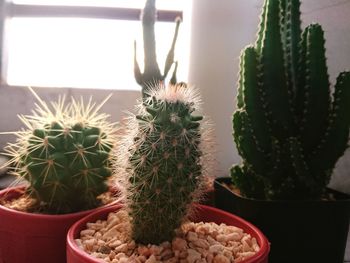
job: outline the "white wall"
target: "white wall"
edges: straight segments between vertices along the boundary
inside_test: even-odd
[[[204,110],[211,118],[215,124],[218,147],[218,153],[217,158],[220,163],[220,175],[227,175],[232,164],[237,163],[240,159],[235,148],[232,137],[232,127],[231,120],[235,105],[236,87],[240,51],[246,45],[254,42],[259,20],[259,14],[263,0],[193,0],[192,37],[190,52],[189,82],[194,84],[201,90],[204,102]],[[338,72],[350,67],[350,1],[345,2],[341,0],[305,0],[302,5],[303,19],[306,24],[316,21],[322,24],[325,30],[329,71],[331,80],[333,83]],[[337,189],[350,193],[350,153],[348,150],[347,156],[340,161],[331,185]]]

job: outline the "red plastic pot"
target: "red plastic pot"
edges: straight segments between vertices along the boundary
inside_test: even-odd
[[[242,263],[268,263],[268,255],[270,250],[270,246],[268,241],[261,231],[251,224],[244,220],[236,216],[221,210],[211,207],[203,205],[198,205],[198,213],[196,213],[196,218],[193,218],[194,221],[214,222],[218,224],[223,223],[230,225],[234,225],[243,229],[247,233],[256,238],[258,243],[260,246],[260,251],[252,257],[246,260],[242,261]],[[70,229],[67,236],[67,263],[97,263],[101,261],[91,256],[79,248],[75,241],[75,239],[79,237],[81,231],[86,227],[86,223],[90,222],[94,222],[100,219],[106,219],[108,214],[111,212],[116,211],[122,207],[122,205],[116,205],[108,207],[102,209],[83,218],[74,224]]]
[[[66,259],[65,251],[67,231],[71,225],[80,219],[96,210],[102,209],[102,207],[90,210],[74,213],[62,215],[50,215],[21,212],[11,209],[5,207],[0,205],[0,263],[64,263]],[[25,187],[18,187],[16,188],[11,188],[0,191],[0,198],[7,200],[11,200],[20,196],[24,193]]]

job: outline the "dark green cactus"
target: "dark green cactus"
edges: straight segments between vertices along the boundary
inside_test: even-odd
[[[152,92],[147,102],[143,102],[143,108],[140,114],[136,116],[131,127],[136,130],[136,134],[127,136],[132,144],[128,147],[130,155],[127,161],[127,170],[129,174],[130,187],[129,206],[132,219],[133,238],[138,242],[145,244],[158,244],[164,241],[171,241],[175,234],[174,230],[178,228],[191,210],[191,204],[200,197],[204,175],[208,164],[209,151],[204,151],[203,147],[207,142],[205,133],[202,134],[201,121],[203,117],[194,115],[196,100],[191,93],[191,88],[177,85],[166,88],[162,87],[157,91]]]
[[[154,28],[156,20],[156,13],[155,0],[147,0],[142,14],[143,43],[144,45],[144,71],[142,74],[139,65],[137,61],[136,48],[136,41],[134,44],[134,74],[136,82],[142,87],[142,95],[145,100],[149,95],[149,89],[155,85],[157,85],[165,80],[173,64],[175,64],[172,76],[170,80],[171,84],[177,84],[176,72],[177,74],[177,62],[174,62],[175,46],[177,39],[180,24],[181,20],[179,19],[176,20],[176,26],[174,35],[170,49],[166,58],[164,69],[162,74],[158,65],[156,51],[156,47],[155,30]]]
[[[113,143],[114,125],[107,122],[107,115],[96,113],[101,105],[97,106],[90,101],[85,108],[82,101],[78,102],[74,100],[70,103],[65,104],[64,99],[53,104],[53,112],[46,103],[40,100],[40,103],[32,116],[21,116],[21,120],[27,126],[26,130],[17,133],[18,138],[16,144],[9,144],[6,149],[12,158],[11,162],[15,164],[14,174],[26,179],[29,183],[28,193],[39,202],[45,213],[69,213],[94,208],[101,204],[97,197],[108,190],[107,179],[111,176],[110,153]]]
[[[319,198],[324,191],[336,162],[344,153],[348,145],[350,118],[350,72],[343,72],[339,76],[331,96],[326,63],[324,32],[319,24],[310,24],[302,33],[301,26],[299,0],[265,0],[257,40],[254,46],[247,46],[241,55],[237,102],[237,110],[233,116],[234,139],[243,161],[242,165],[231,167],[232,180],[245,196],[263,199],[292,199]]]

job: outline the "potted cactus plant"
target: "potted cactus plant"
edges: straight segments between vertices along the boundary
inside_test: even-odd
[[[115,207],[117,212],[108,214],[113,208],[91,215],[76,223],[68,232],[68,263],[95,262],[130,262],[139,260],[149,262],[179,262],[184,259],[190,262],[210,262],[215,259],[230,262],[241,259],[245,262],[266,262],[269,249],[268,242],[260,232],[248,223],[222,211],[201,205],[194,205],[200,198],[203,179],[211,164],[211,147],[206,147],[210,141],[207,136],[208,130],[201,123],[203,117],[194,115],[194,111],[198,109],[198,100],[191,88],[181,85],[152,89],[149,98],[142,103],[139,113],[131,118],[127,129],[129,133],[122,138],[123,146],[118,147],[125,159],[120,159],[116,165],[117,170],[125,174],[127,204],[125,208]],[[245,230],[249,235],[235,227],[205,223],[184,223],[191,216],[196,221],[213,221],[217,223],[235,224]],[[236,237],[234,242],[219,242],[231,235]],[[93,255],[88,256],[83,250]],[[247,242],[243,246],[240,242]],[[239,249],[246,249],[245,253]],[[237,247],[233,248],[234,243]]]
[[[271,262],[343,262],[349,223],[350,205],[350,196],[326,189],[334,167],[348,146],[350,117],[350,72],[340,72],[332,95],[328,77],[326,61],[324,32],[319,24],[311,24],[301,31],[300,10],[300,0],[265,0],[263,8],[257,42],[243,50],[240,63],[240,77],[238,85],[237,108],[233,116],[233,137],[240,155],[244,162],[240,165],[234,165],[231,170],[231,178],[236,190],[236,194],[223,187],[222,182],[230,183],[231,179],[219,179],[215,182],[217,206],[240,215],[260,227],[271,242]]]
[[[186,84],[182,82],[178,83],[177,76],[178,61],[174,61],[176,43],[178,36],[181,20],[180,16],[176,19],[176,23],[174,35],[167,56],[165,60],[163,72],[162,73],[157,61],[156,47],[155,26],[157,14],[156,5],[156,0],[146,0],[145,6],[143,10],[141,19],[142,23],[144,58],[144,68],[142,73],[137,58],[136,45],[136,41],[134,45],[134,74],[136,82],[142,87],[142,98],[146,101],[150,94],[149,90],[156,84],[164,84],[167,77],[172,67],[173,69],[169,83],[173,85],[177,84]],[[214,174],[208,174],[204,179],[204,184],[203,195],[201,203],[209,205],[214,205],[214,190],[213,188]]]
[[[1,262],[21,263],[26,262],[54,262],[61,263],[65,261],[65,238],[69,227],[80,218],[90,213],[99,206],[104,206],[101,194],[108,193],[109,187],[107,182],[111,175],[110,153],[115,139],[115,125],[108,122],[108,115],[97,113],[104,102],[99,105],[94,104],[91,100],[85,107],[83,102],[72,99],[72,103],[66,103],[64,98],[52,103],[52,107],[40,99],[36,93],[31,89],[38,101],[32,116],[19,116],[26,128],[15,133],[17,137],[16,143],[7,145],[6,151],[10,158],[11,173],[28,182],[23,186],[6,189],[0,192],[0,254]],[[113,200],[112,195],[105,194],[105,199]]]

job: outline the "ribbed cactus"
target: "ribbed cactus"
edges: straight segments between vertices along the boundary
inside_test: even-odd
[[[137,60],[136,47],[136,41],[134,44],[134,74],[136,82],[142,87],[142,95],[145,100],[149,95],[149,89],[155,85],[157,85],[165,80],[173,64],[175,64],[172,76],[170,80],[170,84],[176,84],[177,80],[176,76],[178,63],[174,62],[175,46],[178,34],[180,24],[181,20],[179,19],[176,20],[176,26],[174,36],[172,42],[171,47],[166,58],[163,74],[160,70],[157,61],[156,49],[155,30],[154,28],[156,20],[156,9],[155,4],[156,0],[146,0],[145,6],[143,10],[142,17],[143,41],[144,47],[144,71],[142,74]]]
[[[202,148],[209,145],[208,129],[203,133],[202,116],[194,115],[194,111],[198,109],[197,95],[191,89],[184,86],[159,87],[151,92],[148,101],[143,103],[140,113],[130,120],[130,131],[134,131],[135,135],[130,133],[126,135],[126,147],[130,154],[123,165],[128,174],[130,194],[128,198],[130,213],[132,220],[132,235],[136,241],[145,244],[158,244],[164,241],[171,241],[175,233],[174,230],[179,227],[191,210],[191,204],[200,198],[203,179],[211,164],[210,148],[206,150]]]
[[[21,121],[26,125],[26,129],[15,133],[18,137],[15,144],[9,144],[6,148],[8,154],[12,157],[11,161],[14,165],[13,173],[29,181],[28,193],[33,197],[46,213],[69,213],[93,208],[101,204],[97,197],[108,190],[107,179],[111,176],[110,153],[114,140],[115,125],[107,122],[108,115],[97,113],[103,104],[96,106],[91,100],[85,107],[82,101],[75,101],[73,98],[71,103],[66,103],[64,98],[52,103],[51,108],[34,93],[39,100],[39,103],[31,116],[20,116]]]
[[[265,0],[257,40],[254,46],[249,46],[242,52],[240,66],[240,77],[238,86],[237,109],[233,116],[234,139],[243,161],[242,165],[232,167],[231,172],[233,181],[245,196],[266,199],[299,199],[320,197],[324,191],[336,162],[346,150],[349,136],[350,112],[350,72],[340,73],[331,96],[326,63],[324,32],[319,24],[310,24],[302,33],[300,18],[300,0]]]

